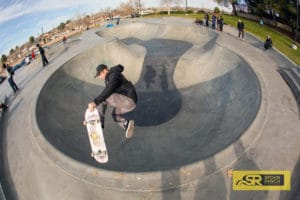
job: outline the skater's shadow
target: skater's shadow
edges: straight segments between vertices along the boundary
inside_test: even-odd
[[[192,44],[187,42],[163,39],[153,39],[145,41],[134,38],[128,38],[121,41],[128,45],[135,44],[144,46],[147,50],[140,79],[135,85],[137,91],[138,99],[137,106],[133,112],[127,114],[127,118],[134,118],[136,126],[153,126],[161,124],[173,118],[179,111],[182,105],[182,97],[175,85],[173,79],[173,75],[178,62],[178,61],[185,52],[192,47]]]

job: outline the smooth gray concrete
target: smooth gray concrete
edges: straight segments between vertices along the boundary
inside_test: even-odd
[[[173,199],[292,199],[299,195],[296,178],[292,183],[292,192],[267,191],[243,192],[232,192],[231,179],[226,176],[227,167],[245,170],[253,169],[260,170],[291,170],[294,176],[298,177],[300,128],[296,102],[289,88],[277,72],[277,63],[270,57],[261,54],[261,51],[246,41],[242,42],[228,34],[234,31],[228,27],[224,27],[225,33],[212,32],[202,27],[194,26],[191,20],[172,18],[164,19],[146,19],[144,23],[125,23],[121,26],[111,29],[99,29],[96,35],[94,30],[87,31],[68,47],[60,47],[59,54],[53,47],[53,56],[48,66],[41,70],[41,64],[37,63],[31,68],[25,68],[16,75],[16,82],[21,84],[22,91],[10,100],[10,108],[3,123],[1,166],[1,177],[4,181],[4,190],[9,199]],[[126,67],[124,74],[136,85],[139,95],[139,107],[129,115],[137,121],[136,134],[131,140],[124,140],[124,134],[107,113],[106,127],[104,131],[110,155],[110,162],[105,165],[96,164],[89,156],[89,149],[85,129],[81,124],[87,103],[102,90],[103,84],[100,80],[92,78],[96,65],[103,62],[111,66],[121,63]],[[156,109],[142,110],[147,105]],[[145,114],[151,115],[156,119],[146,118]],[[1,85],[1,89],[8,89],[6,85]],[[171,98],[161,96],[165,93]],[[157,114],[163,108],[163,112]],[[153,96],[157,97],[158,103]]]
[[[191,43],[176,40],[158,39],[153,39],[145,41],[132,38],[127,38],[117,42],[127,45],[137,44],[145,47],[147,51],[142,68],[140,79],[135,84],[138,95],[138,101],[137,108],[127,117],[136,121],[136,136],[128,142],[124,142],[124,131],[113,121],[111,115],[107,113],[104,132],[110,158],[109,164],[99,165],[90,156],[90,148],[85,133],[85,128],[80,122],[89,101],[96,97],[103,88],[90,82],[101,82],[94,79],[92,75],[95,70],[95,65],[86,65],[86,60],[93,59],[87,54],[80,54],[80,60],[73,58],[49,78],[39,97],[36,111],[38,124],[46,139],[54,146],[65,154],[81,162],[97,167],[115,171],[143,172],[164,170],[176,168],[202,160],[224,149],[243,134],[256,115],[260,104],[260,89],[258,80],[249,65],[239,57],[224,49],[220,53],[224,54],[233,64],[228,72],[221,76],[205,82],[198,76],[197,84],[185,88],[177,89],[174,83],[173,75],[179,59],[192,47]],[[208,36],[207,42],[203,44],[202,48],[207,51],[214,48],[204,49],[211,41]],[[82,73],[81,68],[85,68],[90,73]],[[136,68],[141,67],[132,65],[124,68]],[[215,37],[211,37],[216,46]],[[45,107],[51,108],[45,113]],[[223,63],[216,63],[217,67]],[[90,79],[85,82],[81,79]],[[195,67],[201,68],[203,66],[199,65]],[[81,146],[77,145],[80,140]],[[113,49],[109,51],[117,51]]]

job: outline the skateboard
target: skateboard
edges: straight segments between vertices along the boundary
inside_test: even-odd
[[[88,136],[92,152],[91,155],[96,161],[100,163],[104,163],[108,162],[108,155],[106,146],[101,125],[99,114],[98,110],[95,107],[93,111],[90,111],[88,108],[85,113],[85,118],[84,125],[86,125],[87,131]]]

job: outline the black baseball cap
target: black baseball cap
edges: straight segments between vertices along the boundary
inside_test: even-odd
[[[96,68],[96,75],[94,77],[95,79],[98,75],[99,77],[99,74],[103,71],[101,70],[107,69],[107,66],[104,64],[99,64]]]

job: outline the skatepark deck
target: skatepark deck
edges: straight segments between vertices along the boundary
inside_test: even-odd
[[[227,168],[246,170],[291,170],[294,177],[298,177],[299,156],[300,148],[298,144],[300,136],[296,131],[300,129],[297,104],[289,88],[276,70],[278,66],[276,61],[251,44],[236,39],[229,34],[216,32],[192,24],[191,20],[169,18],[165,19],[145,19],[135,23],[128,22],[110,29],[103,28],[87,31],[74,42],[54,48],[50,64],[40,72],[38,66],[24,70],[15,78],[24,79],[30,74],[37,73],[30,80],[26,79],[21,92],[13,101],[2,124],[1,180],[8,199],[99,199],[189,199],[293,199],[297,194],[297,181],[292,178],[292,192],[271,191],[237,192],[232,190],[231,179],[226,176]],[[100,62],[111,66],[121,63],[125,68],[124,74],[136,87],[138,95],[138,104],[136,109],[126,116],[136,120],[135,136],[126,141],[124,132],[112,119],[108,110],[105,123],[104,135],[110,159],[106,164],[98,164],[90,157],[89,146],[85,128],[82,124],[82,115],[88,104],[104,87],[103,82],[93,78],[95,68]]]

